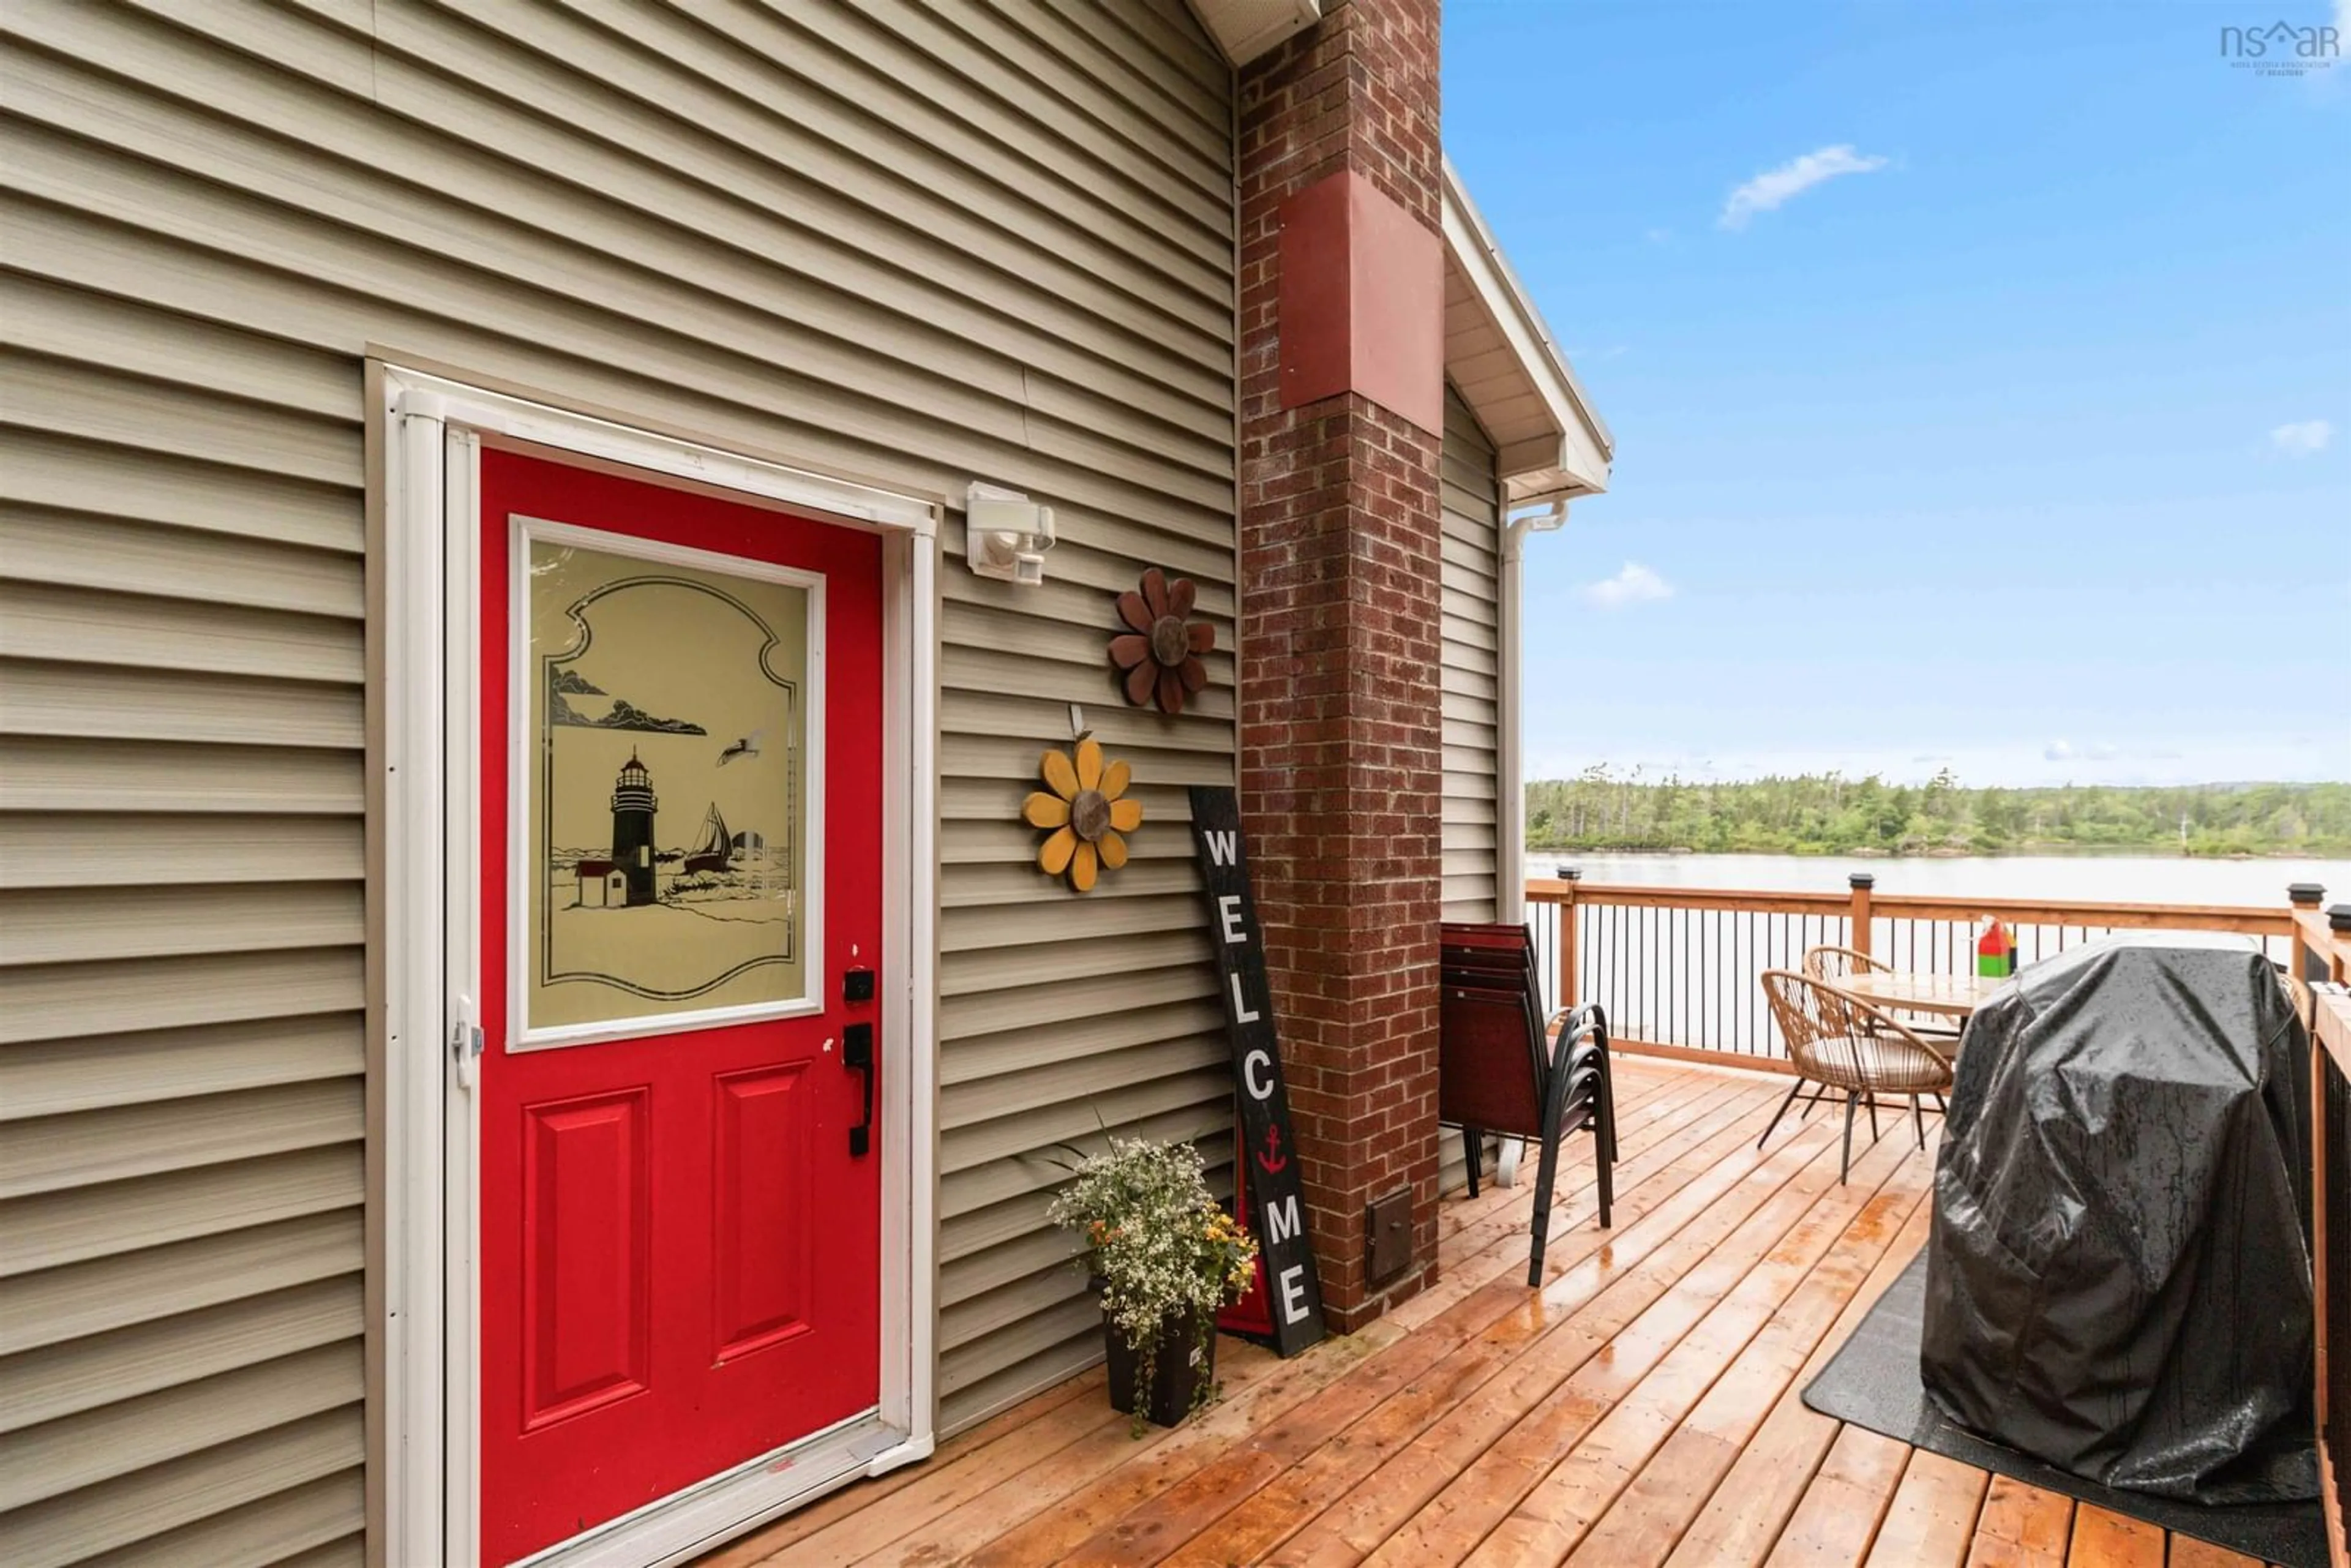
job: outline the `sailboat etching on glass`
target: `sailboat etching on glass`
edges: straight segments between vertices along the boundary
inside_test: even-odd
[[[539,862],[531,890],[529,1027],[542,1029],[792,1000],[803,995],[800,897],[805,872],[805,685],[810,659],[809,588],[531,537],[528,548],[534,733],[538,749],[529,808]]]

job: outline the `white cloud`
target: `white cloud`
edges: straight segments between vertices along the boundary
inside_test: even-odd
[[[2061,738],[2052,742],[2043,747],[2042,755],[2045,761],[2063,761],[2074,756],[2074,747],[2066,741]]]
[[[2330,423],[2323,418],[2282,424],[2270,432],[2269,438],[2273,449],[2290,456],[2308,456],[2324,450],[2330,443],[2334,431]]]
[[[1586,584],[1582,591],[1583,597],[1590,602],[1603,609],[1614,609],[1632,604],[1659,601],[1671,597],[1674,589],[1652,569],[1636,562],[1627,561],[1617,574],[1610,578]]]
[[[1723,228],[1740,229],[1757,213],[1772,211],[1808,189],[1840,176],[1872,172],[1887,167],[1889,160],[1881,156],[1858,154],[1851,144],[1825,146],[1760,174],[1732,191],[1718,221]]]

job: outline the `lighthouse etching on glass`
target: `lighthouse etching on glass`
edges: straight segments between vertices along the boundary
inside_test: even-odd
[[[820,584],[772,580],[782,570],[729,557],[644,546],[626,537],[523,521],[529,641],[524,664],[535,748],[528,806],[537,865],[526,867],[529,985],[524,997],[526,1031],[558,1030],[799,1001],[805,994],[810,676]]]

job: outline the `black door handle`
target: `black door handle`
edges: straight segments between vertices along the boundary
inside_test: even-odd
[[[846,1025],[843,1031],[841,1061],[844,1068],[861,1072],[862,1082],[861,1121],[849,1130],[849,1152],[852,1156],[862,1156],[870,1151],[873,1103],[873,1026],[869,1021]]]

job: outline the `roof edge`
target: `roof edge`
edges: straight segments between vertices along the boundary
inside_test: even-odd
[[[1449,253],[1510,344],[1531,385],[1554,414],[1568,449],[1584,445],[1597,473],[1579,476],[1593,489],[1604,487],[1614,455],[1614,436],[1593,406],[1564,353],[1507,259],[1447,156],[1443,162],[1443,228]]]
[[[1324,0],[1186,0],[1193,16],[1230,64],[1238,68],[1268,52],[1320,20]]]

